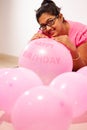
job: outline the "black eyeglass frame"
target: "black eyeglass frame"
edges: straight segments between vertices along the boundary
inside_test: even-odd
[[[45,31],[48,25],[50,27],[55,24],[55,20],[59,17],[57,16],[54,17],[54,18],[50,20],[45,24],[41,25],[39,28],[39,30],[44,31]]]

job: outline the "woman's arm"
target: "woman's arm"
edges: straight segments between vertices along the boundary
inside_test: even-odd
[[[83,43],[77,48],[77,49],[80,54],[81,57],[87,66],[87,42]]]
[[[87,64],[87,42],[84,42],[86,43],[82,43],[78,48],[77,46],[77,51],[78,55],[77,58],[74,59],[73,57],[73,70],[75,71],[81,68],[82,67],[86,66]]]
[[[39,31],[35,34],[34,35],[31,39],[32,40],[38,39],[41,38],[47,38],[49,37]]]
[[[61,35],[63,36],[53,37],[54,41],[55,39],[58,43],[59,42],[68,48],[72,56],[73,62],[73,71],[76,71],[82,67],[86,66],[87,64],[87,41],[86,43],[82,43],[79,47],[77,47],[72,43],[67,35]]]

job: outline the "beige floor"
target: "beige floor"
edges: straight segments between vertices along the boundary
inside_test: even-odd
[[[13,56],[6,55],[0,54],[0,68],[4,68],[8,67],[11,68],[9,67],[14,67],[18,65],[18,58]],[[87,120],[87,113],[85,114],[81,117],[77,119],[73,122],[76,122],[71,125],[69,130],[87,130],[87,122],[86,124]],[[0,130],[14,130],[13,126],[11,126],[13,125],[6,122],[2,122],[4,123],[0,124]]]

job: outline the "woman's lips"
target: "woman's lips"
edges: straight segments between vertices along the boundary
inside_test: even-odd
[[[55,31],[53,31],[55,30],[51,31],[47,34],[52,37],[53,36],[55,35]]]

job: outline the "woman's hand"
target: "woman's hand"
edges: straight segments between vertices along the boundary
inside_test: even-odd
[[[66,47],[67,47],[70,52],[72,56],[72,59],[75,59],[79,56],[78,51],[75,45],[72,43],[67,35],[61,35],[63,36],[53,37],[54,41],[55,39],[58,43],[59,42],[65,46]]]
[[[39,32],[38,32],[30,39],[33,40],[41,38],[47,38],[49,37]]]
[[[70,51],[70,52],[75,51],[76,51],[76,48],[74,44],[72,43],[67,35],[60,35],[62,36],[54,37],[53,36],[54,41],[55,39],[56,41],[61,43],[67,47]]]
[[[87,66],[87,61],[86,63],[87,59],[87,52],[86,54],[87,50],[87,44],[85,43],[84,43],[77,48],[76,47],[70,40],[68,36],[66,35],[61,35],[63,36],[53,37],[54,41],[55,39],[58,43],[59,42],[68,48],[72,56],[73,62],[73,70],[76,71],[80,68],[85,66],[86,64]]]

